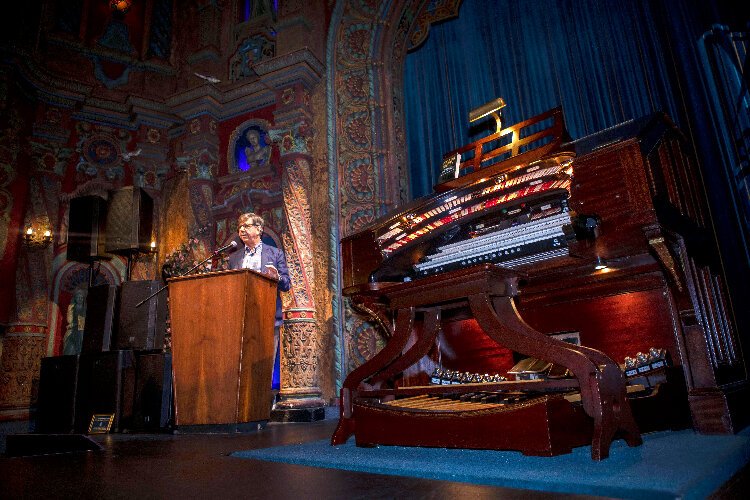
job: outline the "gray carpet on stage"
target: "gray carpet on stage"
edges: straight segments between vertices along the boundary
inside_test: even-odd
[[[234,452],[233,456],[243,458],[373,473],[415,477],[553,492],[596,495],[623,498],[703,498],[729,479],[750,460],[750,427],[737,435],[701,435],[689,430],[645,434],[643,446],[630,448],[621,440],[613,442],[608,459],[597,462],[590,459],[590,447],[579,447],[569,454],[552,457],[528,457],[519,452],[385,446],[374,448],[357,448],[351,438],[346,445],[333,447],[325,440],[302,444]]]

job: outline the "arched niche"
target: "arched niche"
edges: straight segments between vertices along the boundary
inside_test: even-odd
[[[272,144],[268,133],[270,125],[266,120],[251,119],[242,123],[231,132],[228,143],[227,154],[228,175],[244,174],[255,177],[271,174],[273,172],[271,156],[272,150]]]
[[[327,52],[328,77],[327,82],[329,155],[329,201],[336,213],[338,224],[333,225],[330,244],[336,266],[332,266],[330,285],[333,297],[341,297],[340,285],[341,257],[338,253],[340,239],[368,225],[378,217],[404,203],[408,197],[408,181],[403,104],[403,70],[407,48],[412,45],[412,31],[420,31],[423,40],[429,24],[420,21],[420,13],[426,4],[426,0],[396,0],[392,2],[355,1],[337,2],[333,13]],[[376,328],[350,309],[346,300],[333,303],[336,386],[340,385],[346,375],[382,346],[383,340]],[[455,9],[460,0],[436,2]]]
[[[76,289],[88,290],[89,282],[93,285],[104,284],[119,285],[127,271],[125,263],[120,258],[114,258],[109,261],[98,261],[90,265],[86,263],[65,260],[67,253],[63,251],[56,256],[53,266],[56,270],[53,277],[51,295],[49,324],[50,328],[47,347],[47,355],[54,355],[61,354],[62,342],[67,326],[67,310]],[[89,274],[93,272],[93,279]]]

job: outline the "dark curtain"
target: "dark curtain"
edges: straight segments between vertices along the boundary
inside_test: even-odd
[[[516,123],[559,105],[563,107],[569,132],[577,138],[658,110],[666,112],[677,121],[682,117],[680,96],[672,87],[667,48],[657,33],[665,28],[657,25],[650,0],[500,0],[496,1],[464,0],[458,18],[432,27],[426,44],[407,56],[405,72],[405,101],[412,195],[416,197],[431,192],[443,154],[459,146],[478,139],[484,132],[469,128],[468,111],[496,97],[503,97],[508,105],[503,111],[504,124]],[[697,40],[702,32],[699,27],[685,23],[677,27],[688,40]],[[685,8],[684,2],[668,2]]]
[[[411,194],[415,198],[432,192],[444,153],[485,136],[489,131],[468,125],[468,111],[497,97],[503,97],[508,106],[503,109],[504,124],[516,123],[560,105],[573,140],[657,111],[666,111],[695,146],[727,270],[740,295],[748,296],[748,182],[747,153],[733,143],[731,136],[750,136],[750,129],[737,129],[737,124],[747,123],[748,107],[746,51],[727,46],[726,39],[705,34],[716,30],[715,23],[734,24],[728,31],[737,30],[747,35],[748,7],[737,2],[686,0],[463,0],[458,18],[432,26],[426,43],[407,55],[405,70],[405,109]],[[713,61],[727,58],[721,54],[736,54],[732,73]],[[733,119],[722,118],[732,113],[717,113],[717,102],[728,102],[733,108]],[[726,95],[717,95],[729,86],[735,90]]]

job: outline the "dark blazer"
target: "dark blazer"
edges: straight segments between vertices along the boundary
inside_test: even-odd
[[[282,315],[281,300],[278,291],[289,291],[291,285],[284,253],[282,250],[263,243],[261,257],[261,272],[264,272],[267,264],[273,265],[278,270],[279,278],[277,289],[276,318],[277,326],[282,320]],[[229,255],[229,269],[240,269],[244,258],[245,245],[241,245],[239,249]]]

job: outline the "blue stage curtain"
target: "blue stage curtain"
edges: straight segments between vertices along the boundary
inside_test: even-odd
[[[732,294],[740,305],[750,294],[750,186],[750,112],[748,46],[748,9],[728,2],[697,0],[463,0],[458,18],[432,26],[426,43],[406,56],[404,79],[404,99],[411,194],[414,198],[432,193],[444,153],[488,135],[488,130],[469,126],[468,111],[500,96],[508,103],[503,110],[504,124],[514,124],[561,105],[569,133],[575,139],[660,110],[667,113],[693,144],[702,172],[701,182],[709,198],[715,231],[720,243],[721,263]],[[738,330],[750,328],[750,315],[738,312]],[[739,26],[740,34],[733,34],[715,23],[724,21]]]
[[[405,70],[405,107],[411,192],[413,198],[431,193],[444,153],[488,134],[479,127],[469,127],[468,111],[497,97],[503,97],[507,104],[503,114],[505,125],[516,123],[557,106],[562,106],[569,132],[573,138],[579,138],[625,121],[659,111],[667,112],[678,124],[685,115],[683,97],[676,91],[669,44],[673,38],[695,44],[702,32],[689,0],[673,0],[662,10],[649,0],[464,0],[457,19],[432,26],[426,44],[407,55]],[[665,27],[660,19],[664,15],[676,16],[681,20]],[[661,34],[665,29],[679,32],[668,38]]]

